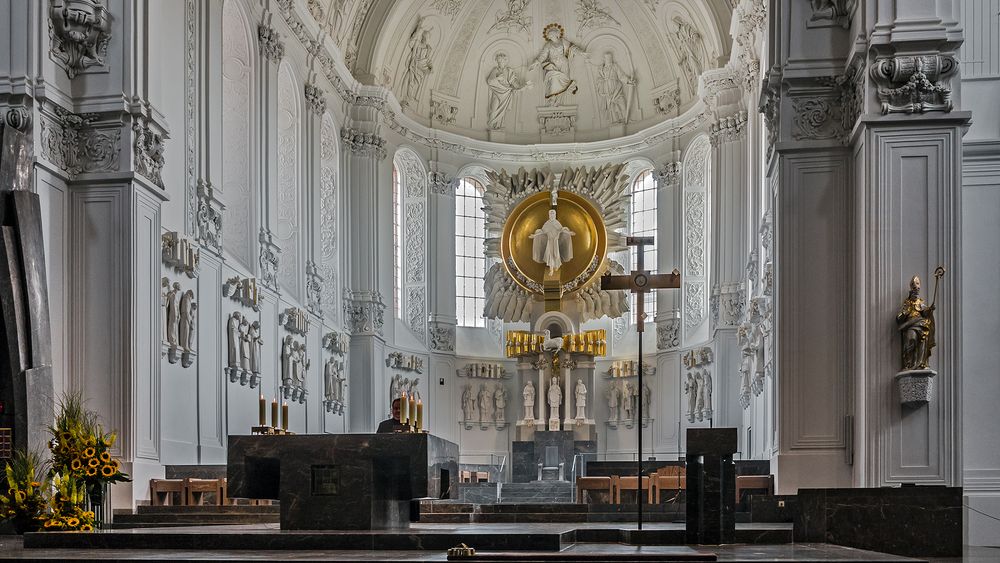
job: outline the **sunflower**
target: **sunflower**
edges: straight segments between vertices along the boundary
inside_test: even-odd
[[[95,447],[97,444],[97,439],[93,436],[91,436],[87,438],[85,442],[87,446],[91,447]]]
[[[84,524],[84,525],[80,527],[80,531],[85,531],[90,532],[88,531],[93,531],[94,527],[88,524]]]
[[[59,433],[59,438],[61,442],[65,442],[69,440],[71,438],[71,434],[67,431],[63,431]]]
[[[105,463],[109,463],[111,461],[111,457],[109,453],[106,451],[100,454],[100,460]]]
[[[74,458],[71,462],[70,466],[72,471],[76,471],[80,470],[82,466],[82,461],[78,458]]]
[[[102,439],[102,442],[105,447],[111,447],[116,439],[112,436],[109,436],[109,437]]]
[[[56,523],[54,520],[47,520],[46,522],[45,520],[44,527],[46,528],[50,528],[57,524]]]
[[[119,460],[115,459],[114,461],[113,459],[114,468],[115,466],[116,471],[119,471],[121,467],[121,464]]]
[[[115,467],[110,465],[106,465],[101,468],[101,475],[104,477],[111,477],[115,475],[116,471]]]
[[[58,453],[64,455],[68,453],[68,448],[67,446],[63,444],[64,445],[60,445],[58,449]]]
[[[78,518],[72,517],[70,517],[66,522],[68,526],[74,528],[78,526],[80,522]]]
[[[91,458],[88,462],[88,466],[91,467],[97,467],[101,464],[99,460],[95,458]]]
[[[34,481],[30,483],[30,486],[35,488],[40,487],[40,483]]]
[[[91,477],[96,476],[99,470],[95,467],[88,467],[85,472],[86,476]]]
[[[83,513],[83,517],[87,519],[94,519],[96,514],[92,511],[86,511]]]
[[[83,455],[88,458],[92,458],[96,455],[96,451],[95,447],[87,447],[84,451]]]

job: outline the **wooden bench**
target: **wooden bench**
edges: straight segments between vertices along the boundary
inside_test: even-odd
[[[633,476],[615,476],[612,478],[615,492],[615,504],[622,504],[621,496],[622,491],[629,491],[636,490],[638,495],[637,486],[637,477]],[[652,499],[650,484],[650,477],[642,476],[641,488],[646,492],[647,499],[647,503],[651,503]]]
[[[593,491],[606,492],[608,495],[608,503],[614,502],[614,491],[612,477],[603,477],[578,477],[576,482],[577,492],[577,502],[582,503],[586,502],[584,495],[584,491]]]
[[[150,479],[150,502],[152,506],[166,506],[185,505],[187,500],[184,485],[184,479]],[[175,494],[177,499],[176,504],[174,501]]]
[[[735,500],[737,504],[740,502],[743,490],[765,490],[767,495],[772,495],[774,491],[774,480],[773,475],[744,475],[736,477],[736,484],[735,488],[736,496]]]
[[[227,503],[226,479],[208,479],[186,478],[184,484],[188,506],[199,506],[205,504],[205,497],[208,495],[214,495],[216,505],[223,505]]]
[[[660,504],[663,490],[680,491],[686,489],[686,467],[680,466],[667,466],[659,469],[651,476],[653,479],[653,486],[652,496],[654,504]]]

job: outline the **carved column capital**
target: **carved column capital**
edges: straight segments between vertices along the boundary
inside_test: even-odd
[[[271,26],[267,23],[261,22],[258,26],[258,45],[260,54],[266,59],[274,63],[278,63],[283,57],[285,48],[278,32]]]
[[[352,335],[383,335],[385,305],[379,291],[355,291],[345,288],[344,293],[344,310],[347,327]]]
[[[259,278],[264,286],[276,291],[278,290],[278,277],[280,249],[273,241],[273,236],[271,232],[265,228],[261,228],[259,235],[260,250],[259,257],[260,274]]]
[[[196,236],[200,245],[218,255],[222,253],[222,242],[223,232],[222,228],[223,214],[225,208],[224,204],[215,197],[211,183],[198,178],[197,186]]]
[[[665,188],[675,188],[680,185],[682,177],[682,164],[680,161],[666,162],[659,168],[654,171],[655,179],[658,187]]]
[[[449,323],[441,321],[433,320],[428,323],[429,347],[431,351],[451,353],[455,352],[456,330],[455,323]]]
[[[444,196],[454,196],[457,183],[457,179],[452,178],[446,173],[439,171],[431,171],[429,174],[430,189],[432,193]]]
[[[377,134],[373,133],[364,132],[357,129],[345,127],[341,131],[341,138],[347,148],[354,154],[360,156],[369,156],[374,157],[378,160],[383,160],[387,155],[385,147],[385,140]]]
[[[870,68],[870,75],[878,86],[877,92],[882,114],[897,113],[921,113],[933,111],[950,112],[954,107],[951,97],[952,92],[947,80],[958,70],[958,62],[954,56],[949,54],[926,54],[888,57],[877,59]]]
[[[324,279],[320,274],[317,264],[312,260],[306,260],[306,283],[307,307],[310,313],[322,318],[323,314],[322,301],[322,291]]]
[[[112,17],[102,0],[49,0],[49,25],[50,53],[64,68],[71,80],[91,66],[103,66],[111,38],[111,23]]]
[[[326,109],[326,95],[324,91],[313,83],[305,83],[304,90],[304,94],[306,102],[306,107],[313,113],[317,115],[322,116]]]
[[[673,310],[664,315],[656,315],[661,318],[656,319],[657,347],[658,351],[664,351],[676,349],[680,344],[681,315],[679,310]]]
[[[734,114],[726,116],[720,118],[710,126],[710,139],[713,147],[718,146],[719,143],[745,139],[746,133],[747,115],[745,111],[740,111]]]

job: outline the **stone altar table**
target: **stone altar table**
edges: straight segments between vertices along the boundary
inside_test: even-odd
[[[687,468],[686,526],[687,544],[710,544],[735,543],[735,468],[733,456],[738,446],[737,428],[687,428],[686,460]]]
[[[293,435],[289,436],[229,436],[228,457],[228,478],[229,496],[240,498],[275,499],[280,500],[280,525],[283,530],[379,529],[408,527],[411,517],[411,500],[419,498],[447,498],[458,486],[458,445],[430,434],[398,434]]]

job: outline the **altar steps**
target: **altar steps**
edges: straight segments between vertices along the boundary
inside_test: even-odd
[[[279,523],[280,514],[279,505],[265,506],[233,505],[219,506],[212,505],[194,506],[159,506],[139,505],[135,513],[115,513],[113,523],[115,529],[155,528],[193,526],[206,526]]]
[[[503,483],[500,488],[500,503],[535,503],[539,504],[550,503],[573,503],[574,485],[566,481],[534,481],[525,483]],[[480,504],[492,504],[497,502],[497,483],[460,483],[459,488],[459,498],[462,502]]]
[[[420,509],[420,523],[474,524],[485,523],[594,523],[636,522],[637,516],[634,505],[585,504],[571,503],[554,504],[532,503],[472,504],[435,501],[422,501]],[[644,505],[643,515],[646,522],[684,522],[685,516],[683,504]]]

